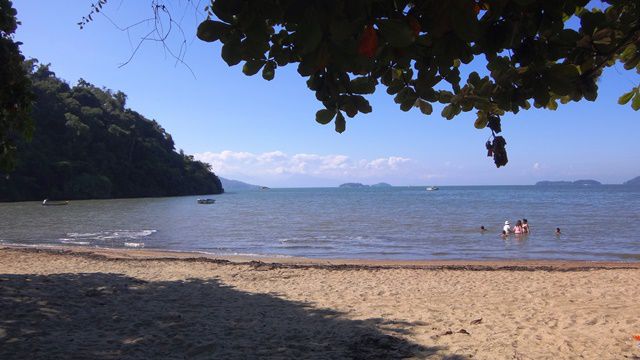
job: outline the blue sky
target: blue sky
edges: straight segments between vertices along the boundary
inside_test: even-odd
[[[592,178],[607,183],[618,183],[640,175],[640,115],[629,107],[617,105],[617,98],[640,81],[639,76],[618,66],[607,71],[599,83],[600,91],[597,101],[567,104],[556,111],[531,110],[503,117],[503,134],[508,141],[509,165],[499,169],[485,156],[484,143],[489,135],[488,131],[473,128],[474,112],[463,114],[450,121],[440,117],[438,106],[432,116],[424,116],[417,109],[404,114],[382,88],[370,98],[374,112],[347,120],[347,131],[341,135],[333,131],[333,124],[323,126],[315,123],[314,114],[321,106],[293,66],[277,69],[275,80],[267,82],[259,76],[249,77],[242,74],[240,66],[229,68],[220,57],[220,45],[201,42],[195,36],[195,29],[203,17],[204,0],[199,6],[185,0],[173,2],[172,15],[185,32],[174,31],[167,42],[172,52],[178,53],[185,39],[184,65],[180,64],[158,43],[145,42],[127,65],[120,67],[132,54],[141,36],[151,29],[147,23],[127,31],[120,31],[106,18],[99,15],[81,31],[75,23],[89,13],[91,1],[39,1],[19,0],[14,2],[21,23],[15,39],[23,42],[22,50],[25,55],[51,64],[55,73],[73,85],[80,77],[96,85],[125,92],[128,96],[128,106],[149,118],[155,119],[172,135],[177,147],[213,165],[215,172],[222,176],[270,186],[331,186],[350,181],[373,183],[382,181],[397,185],[444,185],[531,184],[541,180],[570,180]],[[151,16],[150,1],[109,0],[104,13],[121,28]]]

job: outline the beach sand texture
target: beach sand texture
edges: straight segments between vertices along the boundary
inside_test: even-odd
[[[141,257],[134,251],[96,254],[47,250],[4,248],[0,250],[0,359],[185,359],[555,359],[640,359],[640,350],[631,336],[640,332],[640,268],[637,263],[615,269],[541,270],[495,270],[500,266],[492,265],[486,270],[455,270],[439,268],[387,267],[377,265],[317,266],[250,262],[238,263],[205,259],[164,259],[152,256]]]

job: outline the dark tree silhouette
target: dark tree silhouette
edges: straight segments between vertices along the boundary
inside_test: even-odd
[[[82,79],[73,87],[56,77],[48,65],[37,65],[34,59],[25,63],[32,70],[28,75],[32,84],[32,89],[36,96],[32,113],[35,129],[32,141],[18,140],[15,170],[8,176],[0,178],[0,200],[39,200],[44,198],[73,199],[152,196],[165,196],[219,193],[223,191],[219,178],[212,173],[209,165],[198,161],[194,161],[193,157],[176,151],[173,139],[159,124],[126,107],[126,93],[99,88]]]

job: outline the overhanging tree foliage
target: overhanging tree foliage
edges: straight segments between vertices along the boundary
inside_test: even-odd
[[[597,96],[597,81],[605,68],[621,62],[626,70],[640,70],[640,1],[634,0],[483,0],[213,0],[205,9],[209,17],[198,26],[197,36],[204,41],[223,43],[221,57],[230,66],[242,64],[242,71],[248,75],[261,74],[266,81],[273,79],[278,68],[294,63],[324,108],[316,112],[316,120],[322,124],[334,123],[337,132],[346,130],[346,118],[373,111],[365,96],[384,86],[403,112],[415,107],[428,116],[432,113],[434,103],[445,104],[441,116],[450,120],[462,112],[474,111],[476,115],[475,128],[490,128],[493,138],[485,146],[499,168],[507,163],[505,139],[498,135],[501,131],[501,116],[533,107],[555,110],[559,104],[585,99],[593,102]],[[640,109],[640,87],[635,87],[618,99],[620,104],[630,103],[634,110]],[[108,1],[100,0],[92,8],[91,14],[80,22],[82,28]],[[154,16],[167,11],[162,0],[151,0]]]
[[[322,124],[334,123],[337,133],[346,129],[346,118],[373,111],[364,95],[373,93],[382,85],[404,112],[416,108],[428,116],[433,112],[433,103],[445,104],[441,115],[450,120],[462,112],[476,111],[475,128],[490,128],[494,139],[485,145],[499,168],[507,163],[504,138],[498,135],[501,131],[500,116],[533,107],[555,110],[559,103],[597,99],[597,80],[605,68],[621,61],[626,69],[640,71],[640,2],[636,0],[604,0],[599,8],[587,9],[588,0],[430,0],[418,1],[396,0],[216,0],[206,7],[209,17],[198,26],[197,35],[203,41],[223,43],[221,56],[229,66],[242,64],[242,71],[249,76],[260,73],[265,80],[273,79],[277,68],[296,63],[300,75],[307,78],[307,84],[324,107],[316,113],[316,121]],[[463,82],[460,70],[478,58],[486,63],[486,71],[471,72]],[[619,99],[621,105],[630,101],[634,110],[640,109],[640,89],[636,87]]]

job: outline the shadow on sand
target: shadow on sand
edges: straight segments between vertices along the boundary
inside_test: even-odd
[[[439,359],[467,359],[458,355],[446,355],[446,349],[420,346],[405,339],[377,320],[361,321],[345,319],[342,314],[331,310],[311,308],[308,304],[289,301],[267,294],[251,294],[234,289],[215,280],[200,280],[148,282],[116,274],[92,273],[88,274],[24,275],[0,275],[0,359],[56,359],[63,358],[114,359],[146,358],[155,359],[215,359],[295,358],[368,359],[428,358],[432,356]]]

